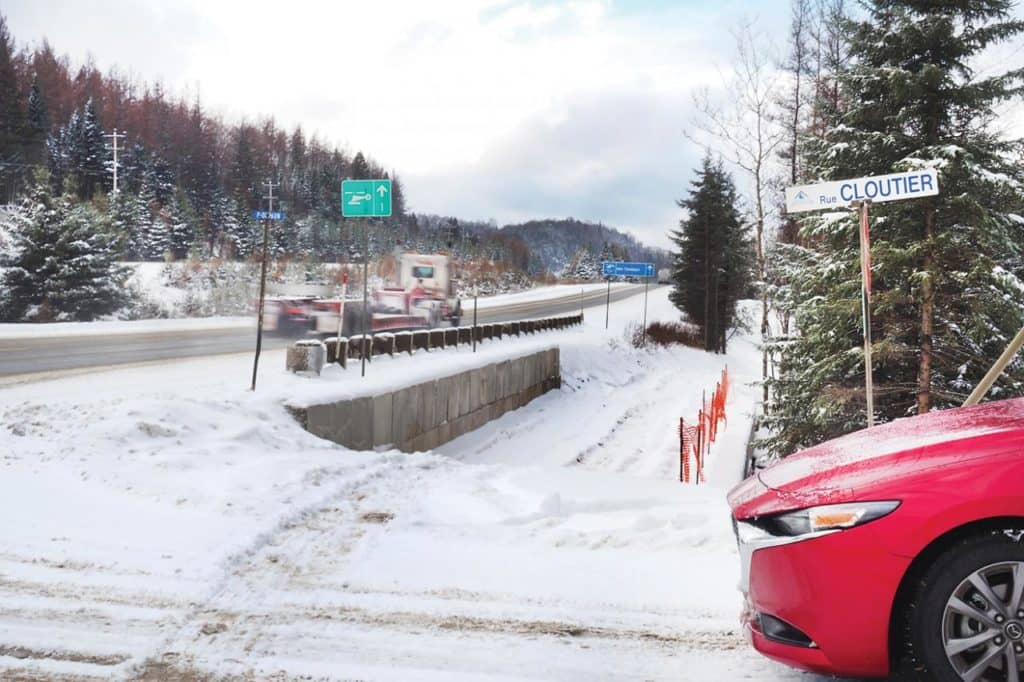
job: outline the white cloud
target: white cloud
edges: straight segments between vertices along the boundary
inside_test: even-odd
[[[269,0],[99,0],[77,3],[60,0],[7,0],[3,8],[16,39],[37,44],[44,36],[79,64],[90,52],[103,69],[114,65],[145,80],[162,79],[171,92],[200,91],[206,108],[230,118],[273,116],[282,126],[302,125],[307,132],[367,153],[404,176],[409,203],[417,210],[509,221],[568,215],[628,228],[653,244],[666,245],[664,233],[674,227],[681,213],[674,203],[686,190],[700,153],[681,134],[692,119],[689,94],[697,86],[721,84],[716,66],[728,64],[734,47],[729,31],[742,13],[758,12],[760,29],[784,42],[788,0],[668,0],[638,3],[627,0],[362,0],[273,2]],[[1005,118],[1019,129],[1021,112],[1018,105]],[[1018,45],[1007,55],[1020,61]]]

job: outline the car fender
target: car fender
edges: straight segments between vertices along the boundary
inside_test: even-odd
[[[892,515],[894,523],[872,523],[883,546],[893,554],[914,558],[939,538],[959,528],[985,520],[1012,517],[1024,519],[1024,456],[1015,452],[970,462],[938,480],[932,479],[908,490],[905,486],[893,486],[891,490],[880,489],[873,497],[877,499],[901,499],[901,506]],[[901,494],[897,494],[897,487],[901,487]]]

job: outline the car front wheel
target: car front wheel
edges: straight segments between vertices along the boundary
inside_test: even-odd
[[[913,677],[941,682],[1021,682],[1024,678],[1024,530],[1006,529],[968,538],[947,549],[928,569],[916,591],[909,616],[909,647]]]

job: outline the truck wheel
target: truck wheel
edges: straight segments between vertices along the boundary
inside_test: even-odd
[[[920,678],[940,682],[958,682],[962,680],[1018,680],[1023,675],[1024,641],[1024,531],[1008,528],[971,537],[949,548],[936,560],[923,577],[911,605],[908,621],[911,668]]]

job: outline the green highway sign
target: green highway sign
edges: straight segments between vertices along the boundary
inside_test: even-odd
[[[343,180],[341,193],[342,203],[342,213],[344,217],[387,217],[392,216],[391,179],[381,180]]]

